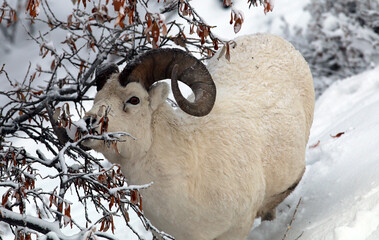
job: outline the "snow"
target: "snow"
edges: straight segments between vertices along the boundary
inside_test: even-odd
[[[352,77],[335,82],[317,99],[314,119],[306,155],[307,166],[303,179],[295,190],[277,209],[277,218],[271,222],[257,220],[249,239],[260,240],[280,240],[284,237],[292,218],[292,223],[287,233],[286,239],[360,240],[379,240],[379,66],[373,69]],[[234,7],[244,12],[245,18],[241,30],[236,36],[258,32],[282,33],[282,18],[290,25],[305,28],[310,16],[301,9],[310,1],[294,0],[292,1],[276,1],[274,11],[264,15],[262,7],[247,9],[246,1],[235,1]],[[23,79],[30,60],[34,64],[39,61],[38,50],[32,41],[16,41],[16,47],[6,46],[7,50],[0,49],[0,66],[6,62],[6,68],[12,79]],[[233,25],[229,24],[230,10],[221,8],[222,1],[207,1],[193,0],[194,6],[209,24],[218,26],[215,30],[216,34],[228,39],[234,38]],[[121,239],[139,239],[120,221],[116,221],[116,235]],[[80,223],[84,222],[82,210],[79,203],[73,197],[72,217]],[[145,232],[136,215],[131,215],[131,225],[147,239],[151,239],[151,234]],[[335,31],[335,16],[329,16],[325,21],[326,29]],[[86,125],[81,119],[73,125],[71,137],[74,137],[77,127],[82,128]],[[66,18],[65,13],[71,8],[70,4],[60,4],[63,8],[59,15]],[[51,188],[51,183],[46,182],[40,186],[46,191]],[[52,39],[48,44],[52,49],[58,45]],[[66,229],[61,232],[75,234],[72,230]],[[2,239],[14,239],[9,234]],[[26,36],[19,33],[19,38]],[[298,204],[296,215],[293,214]],[[0,232],[4,230],[0,224]],[[32,144],[31,147],[39,148]]]
[[[316,103],[314,122],[311,131],[308,149],[306,154],[307,162],[306,171],[302,180],[296,190],[277,208],[277,218],[271,222],[264,222],[251,233],[252,239],[256,240],[273,239],[273,240],[282,238],[291,219],[296,206],[300,198],[302,199],[296,215],[286,239],[295,239],[301,235],[301,239],[332,239],[336,240],[357,239],[379,239],[379,118],[379,67],[376,68],[356,76],[339,81],[328,88]],[[339,133],[345,133],[337,137],[333,137]]]

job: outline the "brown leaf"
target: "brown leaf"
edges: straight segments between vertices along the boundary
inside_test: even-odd
[[[5,15],[5,11],[3,10],[1,15],[0,18],[0,25]]]
[[[64,104],[66,105],[66,110],[68,117],[70,114],[70,108],[68,103]]]
[[[89,23],[88,25],[87,23],[86,28],[90,33],[92,33],[92,29]]]
[[[123,22],[125,17],[125,15],[122,16],[120,15],[116,18],[115,23],[114,27],[115,26],[116,27],[118,25],[122,28],[126,27],[125,26]]]
[[[225,54],[226,50],[226,46],[224,45],[221,50],[217,58],[217,60],[220,60]]]
[[[337,134],[333,136],[333,135],[330,136],[333,138],[338,138],[342,136],[342,135],[346,133],[344,132],[341,132],[337,133]]]
[[[65,209],[64,215],[70,218],[71,219],[70,211],[71,213],[70,208],[70,204],[68,204],[68,205]]]
[[[4,206],[7,202],[11,192],[10,189],[9,189],[7,193],[3,195],[2,200],[2,204],[0,205]]]
[[[239,32],[242,26],[242,18],[237,18],[234,25],[234,32],[237,33]]]
[[[166,24],[163,24],[162,27],[162,35],[165,36],[166,36],[168,32]]]
[[[154,21],[153,24],[151,32],[152,32],[153,41],[156,43],[158,43],[159,37],[160,32],[159,29],[158,25],[156,21]]]
[[[139,196],[139,208],[141,212],[143,211],[142,202],[142,198],[140,193]]]
[[[34,73],[31,77],[30,82],[34,82],[33,81],[35,78],[37,73],[35,71]]]
[[[113,196],[112,195],[111,200],[109,204],[109,210],[111,211],[112,208],[114,204],[115,197]]]
[[[100,232],[104,230],[105,223],[105,219],[103,219],[101,223],[101,226],[99,232],[100,230]]]
[[[55,68],[55,60],[53,60],[50,67],[50,68],[52,72]]]
[[[226,45],[226,52],[225,57],[230,63],[230,47],[228,42]]]
[[[131,201],[133,204],[137,204],[138,202],[138,191],[136,190],[131,190],[130,192],[131,196],[129,197],[131,197]]]
[[[216,50],[218,50],[218,39],[213,39],[213,43],[215,51]]]
[[[13,9],[11,10],[13,18],[13,22],[16,22],[18,20],[17,17],[16,11]]]
[[[109,230],[110,224],[108,220],[105,220],[105,225],[103,231],[105,232]]]
[[[319,146],[320,144],[320,140],[318,140],[318,142],[310,146],[309,145],[309,149],[313,149]]]
[[[46,51],[43,55],[42,58],[45,58],[49,51],[47,48]]]
[[[113,218],[111,215],[111,222],[110,220],[112,233],[113,235],[114,233],[115,228]]]
[[[194,32],[194,26],[196,25],[190,25],[190,34],[192,35]]]
[[[106,183],[107,178],[105,174],[100,175],[98,177],[98,181],[101,183]]]
[[[128,10],[129,24],[130,25],[133,23],[134,19],[133,14],[134,16],[134,9],[131,9],[127,8]]]
[[[112,145],[114,149],[117,154],[121,154],[120,153],[117,146],[117,141],[115,141]]]
[[[126,221],[126,222],[130,222],[130,218],[128,212],[126,212],[124,213]]]
[[[41,95],[43,92],[43,90],[39,90],[41,91],[33,91],[31,92],[35,95]]]
[[[268,12],[273,10],[273,6],[268,2],[270,1],[266,1],[264,5],[264,13],[267,14]]]
[[[70,14],[67,19],[67,26],[69,29],[72,24],[72,14]]]

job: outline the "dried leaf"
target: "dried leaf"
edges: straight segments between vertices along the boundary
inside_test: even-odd
[[[134,10],[129,10],[128,13],[129,21],[129,25],[131,25],[134,21],[134,15],[133,17],[134,13]]]
[[[114,204],[115,197],[113,196],[112,195],[111,200],[109,204],[109,210],[111,211],[112,208]]]
[[[218,50],[218,39],[213,39],[213,45],[215,50]]]
[[[341,132],[337,133],[337,134],[333,136],[333,135],[330,136],[333,138],[338,138],[342,136],[342,135],[346,133],[344,132]]]
[[[98,177],[98,181],[101,183],[106,183],[107,178],[105,174],[100,175]]]
[[[153,42],[157,44],[159,39],[159,35],[160,33],[158,25],[156,21],[154,21],[152,27],[151,33],[152,33]]]
[[[113,218],[111,215],[111,222],[110,220],[112,233],[113,235],[114,233],[115,228]]]
[[[45,58],[49,51],[47,48],[46,51],[43,55],[42,58]]]
[[[151,24],[152,26],[152,21],[151,14],[150,13],[146,13],[145,18],[145,19],[147,23],[147,28],[150,28]]]
[[[113,147],[116,153],[119,154],[120,154],[120,151],[118,151],[117,144],[117,142],[114,142],[113,145]]]
[[[239,32],[242,26],[242,20],[241,18],[237,18],[234,25],[234,32],[237,33]]]
[[[103,231],[105,232],[109,230],[110,225],[108,220],[105,220],[105,223]]]
[[[192,35],[194,32],[194,25],[190,25],[190,34]]]
[[[131,199],[132,200],[130,200],[132,204],[137,204],[138,202],[138,191],[136,190],[132,190],[130,191],[131,197],[130,195]]]
[[[7,192],[7,193],[4,194],[2,198],[2,204],[0,205],[4,206],[5,206],[5,205],[7,202],[11,192],[10,188]]]
[[[87,23],[86,28],[90,33],[92,33],[92,29],[89,23],[88,25]]]
[[[55,60],[53,60],[50,67],[50,68],[52,72],[55,68]]]
[[[38,15],[39,9],[39,2],[40,4],[39,0],[28,0],[28,2],[27,6],[26,11],[29,11],[29,15],[34,18]]]
[[[125,26],[123,22],[123,21],[125,17],[125,15],[122,16],[120,15],[116,18],[115,22],[115,26],[114,24],[115,28],[118,24],[121,28],[124,28]]]
[[[128,212],[126,212],[124,213],[125,217],[127,223],[130,222],[130,218]]]
[[[318,142],[310,146],[309,145],[309,149],[313,149],[319,146],[320,144],[320,140],[318,140]]]
[[[264,13],[267,14],[268,12],[273,10],[273,5],[271,5],[269,1],[265,1],[264,6]]]
[[[230,47],[228,42],[226,45],[226,52],[225,57],[229,62],[230,60]]]
[[[30,82],[34,82],[32,81],[34,80],[36,76],[36,72],[34,72],[34,73],[31,77]]]
[[[162,27],[162,35],[165,36],[166,36],[168,32],[166,24],[163,24]]]
[[[143,211],[142,202],[142,198],[140,193],[139,196],[139,208],[141,212]]]
[[[68,116],[70,116],[70,108],[68,103],[66,103],[66,111]]]
[[[104,230],[105,222],[105,218],[103,221],[102,219],[100,230],[99,229],[100,232]]]
[[[69,29],[72,24],[72,14],[70,14],[67,19],[67,26]]]
[[[3,10],[1,15],[0,18],[0,25],[5,15],[5,11]]]
[[[17,17],[16,11],[13,9],[11,10],[13,18],[13,22],[16,22],[18,20]]]
[[[226,51],[226,46],[224,45],[221,50],[217,58],[217,60],[219,60],[225,55]]]
[[[69,205],[65,208],[64,215],[70,218],[71,220],[70,209],[70,204],[66,204]]]

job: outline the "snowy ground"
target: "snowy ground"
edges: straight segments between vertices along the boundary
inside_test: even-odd
[[[311,240],[318,239],[354,240],[365,239],[370,240],[379,239],[379,66],[374,69],[353,77],[336,82],[317,100],[316,105],[314,122],[307,152],[307,169],[303,179],[296,189],[278,208],[276,221],[260,223],[258,219],[256,228],[252,231],[250,238],[257,240],[282,240],[287,230],[287,225],[292,221],[291,227],[288,231],[286,239],[290,240],[299,239]],[[261,7],[257,9],[244,10],[245,22],[239,35],[257,32],[269,32],[281,35],[281,16],[292,26],[306,27],[306,23],[310,16],[301,9],[309,1],[297,0],[291,1],[276,1],[274,11],[265,16]],[[229,21],[230,11],[218,7],[219,1],[204,1],[196,0],[200,14],[211,24],[219,26],[216,33],[231,39],[234,35]],[[20,66],[26,69],[29,59],[33,60],[32,51],[23,51],[35,45],[31,42],[18,41],[19,48],[13,49],[6,55],[0,56],[0,66],[6,61],[9,74],[15,78],[23,78],[24,71],[20,71]],[[117,230],[120,238],[137,239],[133,234],[124,227],[119,226]],[[235,1],[237,9],[246,9],[246,1]],[[300,199],[300,203],[293,219],[293,214]],[[140,225],[134,224],[138,230],[142,230]],[[145,234],[147,239],[151,238],[149,234]],[[214,9],[210,15],[208,9]],[[78,219],[81,213],[77,210]],[[37,53],[34,58],[39,58]]]
[[[294,192],[277,209],[277,219],[271,222],[264,222],[255,229],[251,235],[253,240],[282,239],[290,222],[296,207],[301,198],[300,204],[286,239],[299,239],[370,240],[379,239],[379,120],[379,66],[374,69],[359,75],[339,81],[326,90],[316,103],[315,116],[306,156],[307,160],[307,166],[305,174],[301,182]]]

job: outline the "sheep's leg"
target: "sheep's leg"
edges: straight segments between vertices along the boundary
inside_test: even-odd
[[[262,221],[271,221],[275,219],[276,217],[276,207],[272,209],[263,213],[262,213],[261,217]]]
[[[301,177],[300,178],[286,190],[282,192],[271,197],[271,198],[267,204],[258,212],[257,216],[262,218],[263,221],[270,221],[275,219],[276,215],[276,208],[296,187],[300,181]]]

